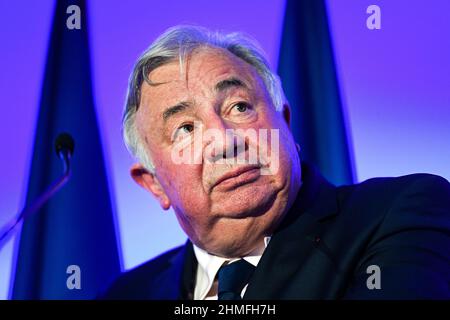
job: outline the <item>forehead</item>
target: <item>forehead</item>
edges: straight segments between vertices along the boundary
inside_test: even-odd
[[[236,77],[244,81],[250,89],[257,89],[262,83],[262,82],[255,68],[230,52],[221,48],[204,47],[195,50],[188,55],[184,61],[184,65],[180,66],[179,60],[174,61],[159,67],[154,70],[149,74],[149,78],[152,83],[156,83],[158,85],[150,85],[145,82],[142,86],[141,105],[152,106],[152,108],[170,103],[175,103],[180,99],[188,99],[190,94],[202,94],[206,95],[212,93],[217,82],[231,76]]]

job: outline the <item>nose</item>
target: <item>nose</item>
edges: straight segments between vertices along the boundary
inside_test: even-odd
[[[233,163],[240,156],[245,156],[248,146],[246,139],[236,134],[236,128],[230,125],[218,115],[214,115],[208,119],[204,128],[203,137],[204,145],[203,152],[205,161],[216,163],[223,160],[226,163]]]

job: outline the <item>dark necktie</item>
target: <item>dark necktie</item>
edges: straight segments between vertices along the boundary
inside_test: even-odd
[[[241,259],[237,261],[221,267],[218,273],[218,300],[242,300],[240,295],[242,290],[248,282],[255,269],[255,267],[244,259]]]

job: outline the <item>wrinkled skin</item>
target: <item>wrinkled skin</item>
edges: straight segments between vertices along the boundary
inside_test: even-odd
[[[165,210],[172,207],[182,228],[194,244],[210,253],[220,256],[231,258],[244,256],[262,248],[264,237],[271,235],[294,200],[301,184],[300,160],[294,140],[289,128],[290,112],[286,104],[280,113],[275,108],[261,78],[253,67],[224,49],[206,47],[194,50],[186,59],[186,63],[181,69],[178,60],[159,67],[148,75],[152,83],[162,83],[157,85],[143,84],[140,104],[136,117],[137,128],[153,161],[155,172],[151,173],[138,163],[131,168],[131,174],[135,181],[153,194]],[[225,158],[226,149],[235,147],[226,136],[225,129],[279,129],[279,147],[265,163],[234,177],[218,183],[225,173],[247,166],[240,164],[228,164],[216,160]],[[174,163],[172,154],[179,141],[193,141],[196,130],[207,130],[214,129],[222,133],[220,139],[202,139],[200,152],[194,152],[195,163]],[[188,106],[163,119],[163,111],[184,101]],[[243,85],[231,85],[219,91],[215,86],[224,79],[238,79]],[[244,153],[248,153],[251,148],[258,148],[258,140],[242,139]],[[270,169],[270,162],[274,155],[279,162],[277,170]],[[263,175],[259,167],[270,171]]]

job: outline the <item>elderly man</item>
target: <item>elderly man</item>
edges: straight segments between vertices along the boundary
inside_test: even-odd
[[[102,296],[107,299],[358,299],[450,298],[450,186],[445,179],[432,175],[418,174],[396,178],[373,179],[357,185],[336,187],[324,180],[316,170],[300,161],[299,149],[290,131],[290,110],[277,75],[272,72],[260,48],[251,40],[238,33],[226,34],[214,33],[200,27],[181,26],[170,29],[158,38],[143,54],[135,65],[130,81],[124,116],[124,137],[129,150],[140,161],[131,168],[132,178],[156,198],[163,209],[173,208],[179,223],[189,239],[186,244],[170,251],[122,275]]]

